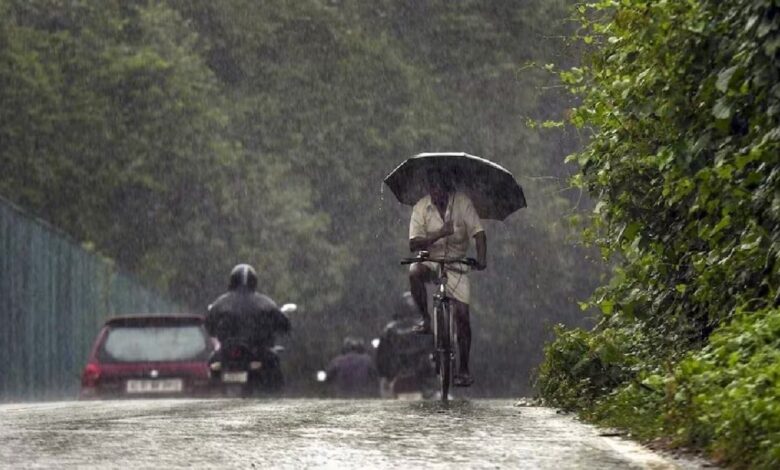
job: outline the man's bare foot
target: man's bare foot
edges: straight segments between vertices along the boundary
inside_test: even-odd
[[[467,387],[471,386],[474,382],[474,380],[470,374],[467,372],[465,373],[459,373],[455,375],[453,382],[455,386],[463,387]]]

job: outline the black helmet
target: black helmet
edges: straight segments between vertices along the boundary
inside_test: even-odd
[[[365,353],[365,345],[364,341],[360,338],[352,337],[346,337],[343,342],[341,353],[343,354],[347,354],[351,352],[361,353]]]
[[[229,285],[229,290],[234,290],[242,287],[251,290],[256,290],[258,281],[256,272],[250,264],[237,264],[232,270],[230,274]]]

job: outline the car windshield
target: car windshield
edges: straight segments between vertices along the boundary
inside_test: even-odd
[[[120,362],[173,361],[191,360],[196,359],[203,354],[207,346],[206,339],[200,327],[195,325],[177,326],[125,327],[116,327],[111,329],[105,342],[103,350],[110,359]]]

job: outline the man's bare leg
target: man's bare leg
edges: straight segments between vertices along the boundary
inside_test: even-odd
[[[455,379],[455,385],[464,386],[468,386],[472,384],[473,380],[470,375],[469,366],[471,339],[470,316],[469,305],[451,298],[451,303],[456,324],[459,355],[459,372]]]
[[[410,271],[410,290],[414,301],[421,315],[423,321],[421,331],[426,332],[430,331],[430,317],[427,310],[427,292],[425,284],[431,278],[432,272],[428,267],[420,263],[411,264]]]

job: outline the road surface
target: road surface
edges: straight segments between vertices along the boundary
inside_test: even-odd
[[[456,402],[447,410],[436,403],[370,400],[352,401],[287,399],[283,400],[235,400],[150,400],[87,402],[64,402],[0,405],[0,466],[4,468],[170,468],[174,467],[291,468],[491,468],[556,469],[697,468],[697,463],[658,455],[623,438],[601,436],[604,432],[543,407],[515,407],[510,400],[477,400]]]

